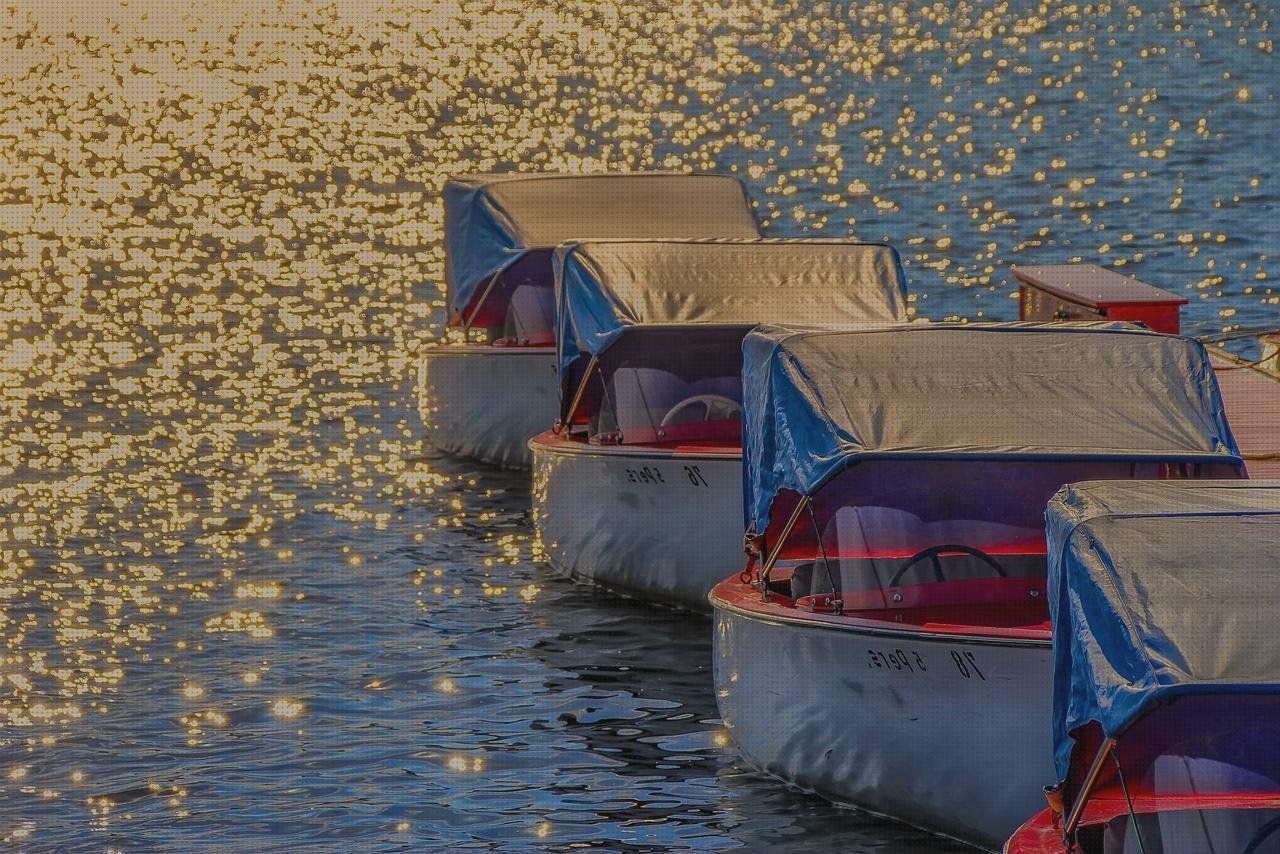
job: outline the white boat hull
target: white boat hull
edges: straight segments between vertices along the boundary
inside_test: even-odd
[[[828,798],[996,851],[1024,820],[1044,807],[1041,788],[1055,781],[1051,741],[1052,653],[1050,642],[951,637],[934,633],[879,631],[780,619],[736,608],[720,597],[721,587],[715,592],[714,677],[722,718],[741,753],[750,765]]]
[[[621,446],[595,447],[544,434],[532,440],[534,521],[545,559],[556,572],[576,580],[597,584],[643,600],[705,612],[709,610],[707,595],[727,567],[744,565],[741,454],[698,454]]]
[[[531,464],[527,446],[529,438],[555,424],[558,412],[559,391],[556,378],[554,348],[507,348],[476,345],[443,345],[426,348],[421,359],[418,388],[419,410],[428,442],[440,450],[511,468],[526,468]]]

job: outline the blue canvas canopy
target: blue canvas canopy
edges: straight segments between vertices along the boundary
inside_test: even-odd
[[[1075,730],[1095,721],[1109,738],[1119,735],[1156,704],[1179,695],[1280,693],[1280,635],[1271,603],[1280,601],[1280,481],[1099,481],[1067,485],[1050,502],[1047,514],[1049,569],[1048,594],[1054,634],[1055,680],[1054,709],[1055,759],[1061,779],[1067,779]]]
[[[867,459],[1112,460],[1242,464],[1204,346],[1190,339],[1153,333],[1129,324],[1104,322],[1079,324],[925,324],[829,331],[759,328],[744,338],[743,446],[748,524],[755,533],[766,531],[773,501],[783,489],[809,497],[845,467]]]
[[[556,267],[559,317],[558,347],[561,376],[570,377],[576,361],[605,352],[627,332],[692,327],[737,327],[741,334],[761,322],[840,327],[858,323],[904,321],[907,316],[905,281],[898,255],[891,246],[835,240],[782,239],[716,240],[634,240],[574,242],[557,248]]]
[[[583,238],[658,237],[756,237],[760,232],[746,190],[738,179],[729,176],[664,173],[617,173],[588,175],[533,174],[470,175],[450,178],[444,187],[446,269],[449,314],[452,321],[468,317],[476,309],[494,277],[537,249],[548,254],[561,241]]]

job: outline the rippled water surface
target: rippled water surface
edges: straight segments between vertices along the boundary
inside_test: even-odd
[[[1103,262],[1189,296],[1188,327],[1199,335],[1276,324],[1276,9],[1272,3],[528,3],[278,3],[265,18],[247,4],[49,3],[0,8],[0,841],[33,849],[266,848],[729,848],[941,850],[944,843],[827,805],[737,768],[717,720],[709,673],[709,623],[575,589],[535,567],[524,478],[445,458],[424,447],[411,389],[415,349],[440,333],[440,185],[448,172],[513,169],[716,169],[744,177],[771,233],[889,238],[904,251],[915,307],[931,317],[1013,317],[1009,263]]]

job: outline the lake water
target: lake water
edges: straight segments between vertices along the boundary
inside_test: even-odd
[[[534,564],[525,478],[446,458],[424,447],[412,392],[415,350],[441,332],[440,184],[449,172],[519,169],[713,169],[743,176],[771,233],[891,239],[904,253],[915,308],[931,318],[1012,318],[1010,263],[1100,262],[1189,296],[1187,330],[1211,335],[1276,324],[1276,5],[1144,3],[557,3],[280,3],[267,18],[233,4],[45,3],[0,9],[0,841],[29,849],[614,849],[945,850],[945,843],[793,791],[735,765],[710,690],[708,621],[614,599],[558,581]]]

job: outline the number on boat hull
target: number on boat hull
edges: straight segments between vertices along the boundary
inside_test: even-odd
[[[626,468],[622,470],[628,483],[643,485],[665,485],[667,482],[661,469],[656,466],[643,466],[636,468]],[[700,488],[709,488],[710,485],[699,465],[682,465],[684,475],[690,485]]]
[[[695,465],[686,465],[683,468],[691,484],[695,486],[707,487],[709,485],[702,473],[699,466]]]
[[[886,653],[873,649],[868,650],[869,656],[868,667],[878,669],[887,669],[914,674],[927,672],[928,668],[923,657],[915,650],[908,651],[898,648]]]
[[[629,483],[646,484],[665,484],[665,479],[660,469],[656,467],[646,466],[636,469],[624,469]]]
[[[967,679],[977,678],[982,681],[986,681],[986,677],[980,669],[972,652],[967,650],[951,650],[951,656],[961,675]]]
[[[907,650],[896,648],[889,650],[880,650],[868,648],[867,668],[891,671],[914,675],[928,673],[928,667],[925,657],[919,652],[913,649]],[[987,680],[972,651],[952,649],[950,656],[959,674],[965,679]]]

